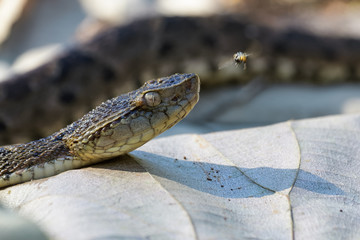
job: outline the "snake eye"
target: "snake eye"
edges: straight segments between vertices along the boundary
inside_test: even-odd
[[[152,107],[155,106],[159,105],[161,103],[161,99],[160,95],[156,92],[147,92],[146,94],[145,92],[144,98],[147,105]]]

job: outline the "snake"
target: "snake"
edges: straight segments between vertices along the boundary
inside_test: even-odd
[[[54,132],[75,121],[102,102],[139,87],[147,80],[176,73],[187,72],[197,73],[201,77],[202,89],[217,87],[228,84],[245,84],[257,76],[265,76],[269,82],[282,83],[305,82],[314,84],[326,84],[356,81],[360,80],[360,39],[345,37],[321,36],[305,30],[289,28],[277,29],[258,23],[240,15],[220,15],[203,17],[155,17],[137,20],[124,25],[107,28],[87,40],[76,41],[64,46],[63,50],[43,64],[27,72],[14,74],[0,81],[0,145],[23,143],[48,136]],[[239,51],[249,53],[246,71],[239,68],[226,68],[219,70],[222,63],[232,59],[233,54]]]
[[[138,89],[111,99],[104,102],[78,120],[50,136],[23,144],[11,145],[0,148],[0,188],[28,181],[52,176],[67,170],[86,166],[130,152],[176,124],[188,114],[199,100],[200,80],[196,74],[174,74],[170,76],[148,81]]]

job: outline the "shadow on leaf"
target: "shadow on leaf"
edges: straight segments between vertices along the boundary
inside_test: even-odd
[[[238,198],[261,197],[285,190],[284,195],[287,189],[291,188],[296,177],[295,187],[316,193],[328,195],[343,195],[344,193],[340,188],[324,179],[313,174],[302,170],[297,174],[297,169],[284,169],[264,167],[256,168],[239,168],[233,165],[223,165],[183,159],[176,159],[141,151],[133,151],[130,155],[151,174],[161,178],[160,182],[165,188],[172,187],[173,181],[199,191],[222,197],[231,198]]]

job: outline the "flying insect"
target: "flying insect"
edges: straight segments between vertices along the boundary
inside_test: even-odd
[[[249,56],[251,55],[244,52],[238,52],[234,54],[233,57],[234,60],[236,65],[240,65],[243,64],[243,69],[246,70],[246,64],[248,57]]]
[[[232,59],[231,59],[227,61],[218,68],[221,69],[222,69],[230,65],[231,64],[235,64],[237,66],[241,66],[243,63],[243,69],[246,70],[246,65],[248,58],[251,54],[248,54],[244,52],[239,51],[234,54],[233,55]]]

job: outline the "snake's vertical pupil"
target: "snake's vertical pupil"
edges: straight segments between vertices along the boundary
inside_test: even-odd
[[[161,103],[161,99],[160,95],[156,92],[147,92],[144,96],[145,101],[147,105],[152,107],[155,106],[159,105]]]

